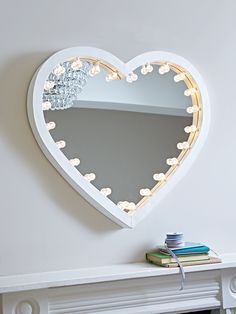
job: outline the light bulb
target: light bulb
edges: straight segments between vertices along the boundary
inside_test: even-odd
[[[141,73],[144,75],[145,75],[149,72],[148,71],[145,65],[143,65],[141,69]]]
[[[53,73],[57,76],[59,76],[63,74],[64,72],[65,74],[65,68],[59,64],[53,71]]]
[[[142,74],[145,75],[148,73],[152,72],[153,71],[153,67],[150,63],[146,63],[146,64],[142,66],[141,71]]]
[[[82,61],[78,58],[77,58],[72,62],[71,67],[73,70],[79,70],[82,66],[83,65]]]
[[[177,144],[177,148],[180,150],[187,149],[190,147],[188,142],[186,141],[184,142],[181,143],[181,142]]]
[[[189,96],[190,96],[194,95],[197,91],[197,89],[195,88],[188,88],[190,89],[186,89],[184,92],[184,95],[188,97]]]
[[[70,159],[69,162],[70,162],[72,166],[78,166],[80,163],[80,159],[78,158],[72,158],[74,159]]]
[[[117,205],[120,209],[125,210],[125,209],[127,210],[131,210],[131,211],[136,209],[136,206],[134,202],[123,201],[119,201],[117,204]]]
[[[192,126],[186,126],[184,129],[185,132],[187,133],[191,133],[197,131],[197,127],[194,125],[190,125]]]
[[[126,81],[129,83],[132,83],[133,81],[131,75],[129,75],[126,77]]]
[[[118,73],[116,72],[111,72],[113,73],[108,73],[105,79],[106,79],[107,82],[111,82],[110,81],[118,79]]]
[[[186,109],[187,113],[191,114],[194,113],[198,112],[199,111],[199,107],[196,105],[192,105],[194,106],[191,106]]]
[[[140,191],[140,195],[143,196],[150,196],[151,194],[151,190],[147,188],[142,189]]]
[[[55,82],[51,81],[46,81],[44,85],[44,89],[48,91],[49,90],[53,88],[55,84]]]
[[[56,123],[52,121],[48,123],[47,122],[46,126],[48,130],[52,130],[56,127]]]
[[[130,72],[130,74],[126,76],[126,81],[130,83],[131,83],[137,80],[138,79],[138,75],[132,72],[131,74]]]
[[[119,201],[117,204],[118,207],[123,210],[125,209],[125,205],[123,201]]]
[[[107,196],[111,194],[112,192],[111,188],[103,188],[99,191],[104,195]]]
[[[186,76],[185,75],[184,73],[180,73],[174,76],[174,81],[177,82],[184,80]]]
[[[52,106],[52,104],[48,101],[44,102],[43,101],[42,108],[44,111],[46,110],[49,110]]]
[[[153,71],[153,66],[149,63],[147,63],[146,66],[147,71],[150,73]]]
[[[127,209],[132,211],[136,209],[136,206],[134,202],[129,202],[129,205],[128,203]]]
[[[157,173],[153,175],[153,179],[156,181],[162,181],[166,180],[166,175],[163,173]]]
[[[96,175],[93,173],[89,173],[84,175],[85,179],[86,179],[90,182],[96,179]]]
[[[63,140],[59,140],[61,141],[56,142],[57,147],[60,149],[64,148],[66,146],[66,142]]]
[[[131,74],[132,81],[137,81],[138,77],[138,75],[134,73]]]
[[[101,69],[100,71],[100,66],[99,62],[96,62],[93,66],[89,71],[89,75],[93,77],[94,76],[100,73]]]
[[[179,163],[177,158],[168,158],[166,161],[167,165],[173,166],[174,165],[178,165],[178,163]]]
[[[159,71],[160,74],[164,74],[170,71],[170,68],[168,64],[163,64],[165,65],[160,66]]]

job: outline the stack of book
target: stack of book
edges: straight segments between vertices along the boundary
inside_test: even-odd
[[[207,246],[200,243],[186,242],[181,248],[171,248],[171,250],[177,257],[182,266],[189,266],[207,264],[217,263],[221,262],[221,259],[217,257],[209,255],[210,248]],[[176,260],[170,253],[169,249],[165,246],[159,246],[155,251],[146,253],[146,259],[150,262],[160,266],[167,267],[178,267],[178,264]]]

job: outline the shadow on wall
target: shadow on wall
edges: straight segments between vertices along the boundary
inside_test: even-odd
[[[32,171],[32,176],[38,183],[31,186],[34,188],[40,187],[48,198],[51,198],[58,208],[63,210],[84,225],[99,233],[118,230],[121,228],[111,221],[86,202],[59,174],[46,158],[38,146],[34,138],[28,121],[26,104],[27,92],[31,79],[36,70],[40,65],[51,53],[42,52],[35,54],[25,55],[14,60],[10,60],[0,72],[0,91],[1,99],[0,116],[1,118],[0,131],[3,141],[10,145],[14,153],[13,160],[8,162],[11,164],[16,159],[21,162],[24,166]],[[20,185],[25,179],[14,174],[11,174]],[[30,186],[32,182],[26,182],[25,185]]]

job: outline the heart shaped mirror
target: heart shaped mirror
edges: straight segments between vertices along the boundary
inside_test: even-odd
[[[28,97],[28,112],[31,125],[37,141],[47,157],[73,187],[94,206],[104,214],[123,227],[132,227],[145,217],[178,180],[185,174],[196,156],[206,137],[209,121],[209,104],[205,86],[199,74],[193,66],[183,58],[164,52],[152,52],[141,55],[125,64],[111,54],[100,49],[84,47],[63,50],[54,55],[45,62],[36,73],[30,85]]]

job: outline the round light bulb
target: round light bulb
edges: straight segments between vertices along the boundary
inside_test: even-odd
[[[164,74],[170,71],[170,68],[168,64],[163,64],[165,65],[160,66],[159,71],[160,74]]]
[[[174,166],[172,165],[177,165],[179,163],[177,158],[168,158],[166,161],[167,165]]]
[[[112,192],[111,188],[103,188],[99,191],[104,195],[107,196],[111,194]]]
[[[186,109],[187,113],[191,114],[194,113],[198,112],[199,111],[199,107],[196,105],[192,105],[194,106],[191,106]]]
[[[197,131],[197,127],[194,125],[190,125],[192,126],[186,126],[184,129],[185,132],[187,133],[191,133]]]
[[[132,77],[130,74],[126,77],[126,81],[129,83],[132,83],[133,82]]]
[[[186,76],[185,75],[184,73],[180,73],[174,76],[174,81],[177,82],[184,80]]]
[[[78,158],[72,158],[74,159],[70,159],[69,162],[70,162],[72,166],[78,166],[80,163],[80,159]]]
[[[59,76],[65,73],[65,68],[59,64],[53,71],[53,73],[57,76]]]
[[[44,111],[49,110],[52,106],[52,104],[48,101],[44,102],[43,101],[42,108]]]
[[[101,69],[100,71],[100,66],[99,62],[96,62],[90,70],[89,73],[89,75],[93,77],[94,76],[100,73]]]
[[[113,73],[108,73],[105,79],[106,79],[107,82],[111,82],[110,81],[118,79],[118,73],[116,72],[111,72]]]
[[[125,205],[123,201],[119,201],[117,204],[118,207],[123,210],[125,209]]]
[[[149,63],[146,64],[146,68],[149,74],[150,73],[153,71],[153,66]]]
[[[179,150],[188,149],[189,148],[189,144],[186,140],[185,142],[179,143],[178,142],[177,147]]]
[[[197,91],[196,88],[188,88],[190,89],[186,89],[184,92],[184,95],[188,97],[194,95],[196,92]]]
[[[132,211],[136,209],[136,206],[134,202],[129,202],[129,205],[128,203],[127,209]]]
[[[96,175],[93,173],[87,173],[89,174],[85,174],[84,177],[90,182],[96,179]]]
[[[63,140],[59,140],[61,141],[56,142],[58,148],[61,149],[65,147],[66,146],[66,142]]]
[[[55,129],[56,125],[56,123],[52,121],[48,123],[47,122],[46,126],[48,130],[52,130]]]
[[[44,90],[48,90],[47,91],[51,89],[55,86],[55,82],[51,81],[46,81],[44,85]]]
[[[145,65],[143,65],[141,69],[141,73],[144,75],[145,75],[149,72],[148,71]]]
[[[82,66],[83,65],[82,61],[78,58],[74,59],[74,60],[71,65],[71,68],[76,71],[77,70],[79,70]]]
[[[156,181],[162,181],[166,180],[166,175],[163,173],[157,173],[153,175],[153,179]]]
[[[140,191],[140,195],[143,196],[151,196],[151,190],[147,188],[142,189]]]
[[[131,78],[133,82],[136,81],[137,81],[138,77],[138,75],[134,73],[132,73],[131,76]]]

